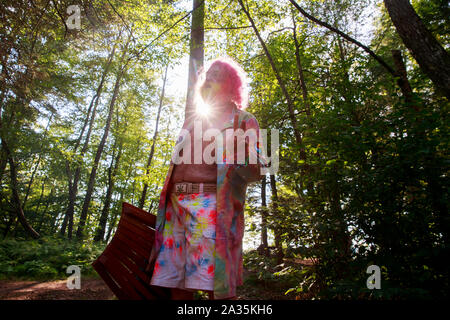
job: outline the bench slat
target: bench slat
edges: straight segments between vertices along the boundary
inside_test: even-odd
[[[123,201],[122,206],[122,212],[117,229],[112,239],[103,252],[92,264],[94,268],[117,297],[122,300],[129,299],[137,300],[146,299],[169,299],[171,289],[150,285],[150,281],[153,270],[153,264],[149,264],[149,259],[155,236],[155,232],[156,216]]]

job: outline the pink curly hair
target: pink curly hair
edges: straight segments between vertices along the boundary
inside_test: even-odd
[[[247,108],[248,104],[248,100],[247,77],[245,72],[240,65],[229,57],[221,57],[213,60],[209,68],[217,65],[225,75],[223,81],[223,89],[220,94],[230,96],[230,100],[236,104],[236,107],[243,110]],[[196,95],[198,99],[200,96],[200,90],[205,81],[206,73],[204,69],[200,69],[196,89]]]

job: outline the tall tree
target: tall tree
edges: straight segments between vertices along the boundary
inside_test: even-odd
[[[42,158],[44,145],[44,141],[41,145],[39,154],[29,182],[28,184],[26,193],[23,202],[22,207],[25,208],[26,203],[30,194],[31,187],[33,183],[35,175],[39,167]],[[53,111],[47,123],[47,125],[44,132],[43,137],[45,140],[47,137],[47,133],[54,114]]]
[[[167,64],[165,70],[162,89],[161,91],[159,105],[158,109],[154,135],[153,134],[152,144],[149,156],[147,161],[146,168],[146,176],[148,176],[153,157],[154,156],[155,146],[158,134],[158,129],[160,117],[161,110],[163,105],[163,101],[165,94],[165,89],[169,64]],[[139,202],[139,209],[143,209],[145,202],[146,197],[148,188],[148,184],[149,183],[145,182]]]
[[[277,263],[280,264],[282,263],[284,256],[282,245],[281,231],[280,226],[280,222],[274,224],[276,225],[273,228],[275,240],[275,245],[277,252],[276,256],[277,258]],[[272,214],[275,215],[278,213],[278,204],[279,206],[278,192],[277,188],[275,175],[270,175],[270,182],[272,197],[272,210],[273,210]]]
[[[123,142],[120,140],[117,155],[114,155],[116,147],[116,140],[113,147],[113,154],[111,158],[111,162],[107,172],[108,184],[102,211],[100,217],[98,226],[94,237],[94,241],[98,242],[103,240],[105,235],[106,225],[110,208],[113,190],[114,190],[115,179],[118,169],[120,163],[120,159],[123,151]]]
[[[116,47],[121,35],[121,31],[116,40],[105,64],[100,81],[95,93],[90,102],[85,120],[83,124],[82,129],[74,147],[73,151],[76,155],[78,147],[82,140],[83,134],[87,127],[87,131],[81,151],[77,158],[82,159],[88,149],[91,135],[93,128],[99,102],[107,76],[110,70],[112,62],[114,58]],[[75,161],[75,171],[72,179],[72,171],[69,162],[66,160],[66,170],[68,178],[69,195],[68,204],[60,231],[62,237],[65,233],[67,227],[68,239],[72,239],[73,223],[73,218],[75,207],[75,203],[78,192],[78,186],[81,175],[82,163],[81,161]]]
[[[5,139],[2,136],[2,146],[6,153],[10,167],[10,171],[11,185],[13,199],[14,209],[16,212],[18,220],[21,224],[27,233],[32,237],[37,239],[41,236],[36,232],[26,219],[24,214],[22,205],[19,194],[19,190],[17,178],[17,171],[16,162],[13,156]],[[2,129],[1,122],[0,123],[0,130]]]
[[[263,176],[261,183],[261,243],[258,249],[259,252],[265,255],[268,255],[268,244],[267,223],[267,219],[268,211],[267,213],[266,194],[266,189],[267,181],[266,176]]]
[[[293,29],[292,27],[293,32],[292,36],[294,41],[296,62],[298,71],[298,79],[300,87],[302,91],[303,102],[305,110],[305,113],[309,116],[311,113],[311,109],[308,96],[308,91],[307,86],[305,81],[304,72],[301,60],[300,51],[300,44],[298,40],[297,33],[297,28],[295,16],[292,13]]]
[[[189,120],[194,112],[195,112],[193,102],[195,84],[197,80],[198,71],[203,67],[204,61],[204,32],[205,0],[193,0],[193,7],[191,27],[190,46],[189,71],[188,76],[188,85],[186,101],[185,116],[185,120]]]
[[[112,115],[114,111],[115,103],[117,99],[119,92],[121,81],[123,76],[126,71],[129,60],[124,64],[124,60],[129,48],[128,47],[131,37],[131,33],[130,33],[127,41],[123,48],[122,55],[120,59],[114,87],[112,96],[110,101],[106,123],[102,137],[97,149],[93,164],[89,178],[86,194],[84,200],[77,231],[76,236],[80,241],[83,237],[84,229],[91,199],[94,188],[95,181],[99,162],[108,136],[111,123]]]

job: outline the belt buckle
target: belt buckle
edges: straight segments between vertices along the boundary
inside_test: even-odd
[[[192,183],[180,183],[176,185],[176,192],[179,193],[191,193],[192,191]]]

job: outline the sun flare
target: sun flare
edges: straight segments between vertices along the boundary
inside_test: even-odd
[[[198,114],[205,117],[209,115],[211,111],[211,106],[205,102],[204,103],[203,99],[198,99],[200,100],[198,104],[197,105],[196,110],[197,114]]]

